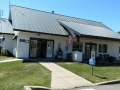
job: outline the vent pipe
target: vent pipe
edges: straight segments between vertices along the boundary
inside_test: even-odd
[[[52,14],[54,14],[54,11],[52,11]]]

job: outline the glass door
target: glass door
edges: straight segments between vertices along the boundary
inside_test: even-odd
[[[85,59],[90,59],[91,57],[91,52],[92,50],[97,51],[97,44],[87,43],[86,42],[85,49]]]
[[[85,49],[85,59],[89,59],[90,57],[90,56],[91,52],[90,54],[91,49],[89,48],[91,48],[90,44],[86,44]]]
[[[47,42],[46,41],[48,40],[44,39],[39,39],[38,42],[38,57],[41,58],[46,58],[46,44]]]
[[[36,58],[37,57],[38,45],[38,40],[36,39],[30,39],[30,57],[32,57]]]
[[[46,57],[52,58],[53,56],[53,40],[48,40],[47,43],[47,48],[46,53]]]

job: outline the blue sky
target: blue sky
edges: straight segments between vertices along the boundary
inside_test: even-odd
[[[61,14],[63,15],[75,17],[85,19],[101,22],[103,23],[113,30],[117,32],[120,31],[120,0],[10,0],[10,2],[12,5],[16,5],[24,7],[26,7],[39,10],[46,11],[48,12],[55,11],[56,14]],[[2,18],[8,18],[9,8],[9,0],[0,0],[0,11],[1,9],[3,10],[3,14]]]

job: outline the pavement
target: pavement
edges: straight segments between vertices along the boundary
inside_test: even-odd
[[[112,84],[106,85],[100,85],[87,87],[83,87],[72,89],[70,90],[120,90],[120,83],[116,84]]]
[[[39,62],[39,63],[48,69],[52,72],[51,83],[51,88],[54,89],[67,89],[74,88],[82,86],[89,86],[94,84],[89,81],[71,72],[55,64],[51,62]]]
[[[24,60],[22,59],[15,59],[17,58],[13,59],[0,61],[0,63],[9,62],[21,60]]]

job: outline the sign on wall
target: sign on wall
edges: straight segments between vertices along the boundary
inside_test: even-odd
[[[25,40],[25,43],[29,43],[29,40]]]
[[[25,39],[20,39],[20,42],[25,42]]]
[[[20,42],[30,43],[29,42],[29,40],[21,39],[20,38]]]
[[[95,51],[91,51],[91,59],[95,59]]]

